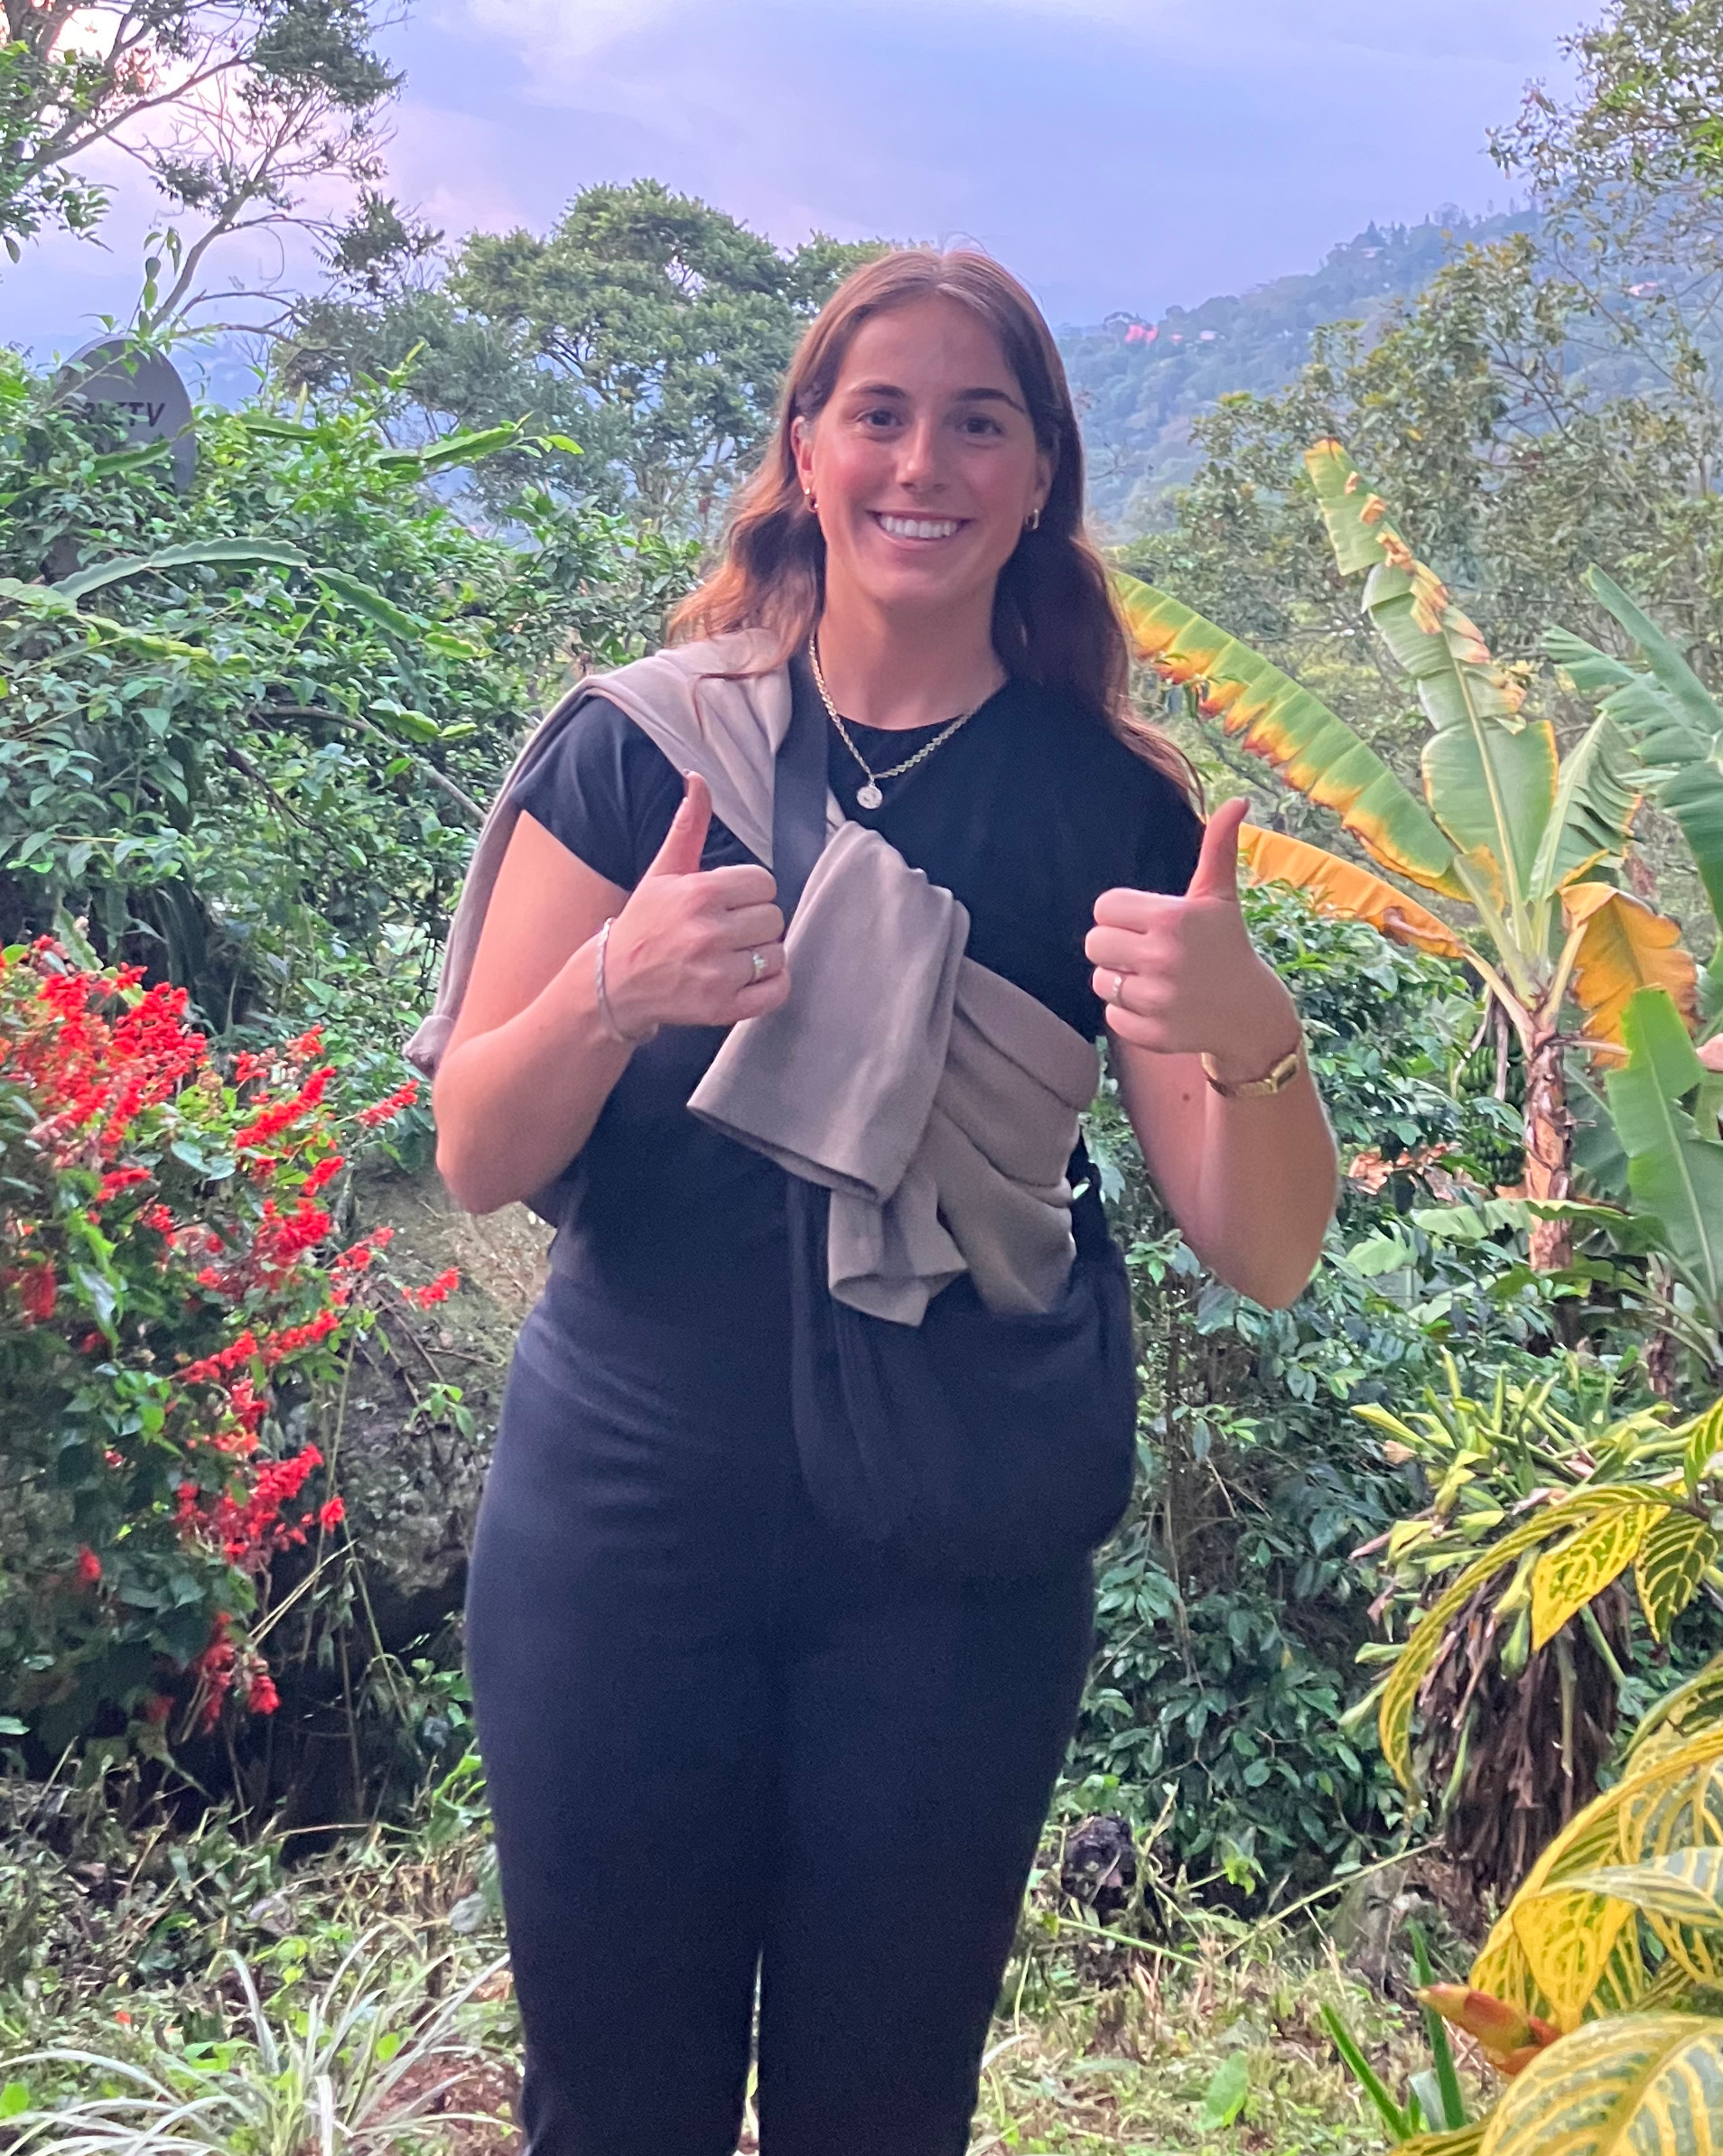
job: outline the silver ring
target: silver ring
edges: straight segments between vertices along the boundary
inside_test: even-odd
[[[768,971],[768,962],[762,951],[757,948],[750,951],[750,954],[752,969],[752,979],[750,984],[756,983],[765,976]]]
[[[1108,1004],[1122,1007],[1125,975],[1121,971],[1115,971],[1113,975],[1113,987],[1107,999]]]

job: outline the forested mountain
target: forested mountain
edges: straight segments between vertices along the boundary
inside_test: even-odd
[[[1098,326],[1063,331],[1059,343],[1083,418],[1090,463],[1090,496],[1099,524],[1119,537],[1163,520],[1166,492],[1193,474],[1202,458],[1190,441],[1190,420],[1229,392],[1269,392],[1285,386],[1310,355],[1312,331],[1326,322],[1371,320],[1422,289],[1456,248],[1531,228],[1537,220],[1530,211],[1473,218],[1448,209],[1415,226],[1368,227],[1352,240],[1337,245],[1315,273],[1282,276],[1242,295],[1214,296],[1191,311],[1174,306],[1157,322],[1118,312]]]

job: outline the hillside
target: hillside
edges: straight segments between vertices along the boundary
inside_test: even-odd
[[[1525,229],[1534,221],[1529,211],[1474,219],[1450,211],[1415,226],[1371,227],[1333,250],[1315,273],[1281,277],[1244,294],[1212,297],[1192,311],[1174,306],[1156,323],[1121,312],[1096,327],[1065,330],[1058,341],[1083,420],[1090,467],[1090,499],[1098,525],[1120,537],[1160,521],[1162,497],[1193,472],[1199,460],[1189,440],[1190,421],[1226,393],[1271,390],[1287,382],[1309,356],[1311,332],[1321,324],[1347,320],[1373,321],[1420,289],[1455,248]]]

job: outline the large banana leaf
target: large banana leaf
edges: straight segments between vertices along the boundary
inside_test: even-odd
[[[1636,759],[1610,715],[1602,713],[1562,762],[1554,805],[1531,874],[1530,897],[1535,905],[1553,896],[1561,887],[1602,862],[1616,860],[1627,847],[1640,799]]]
[[[1239,851],[1250,881],[1260,884],[1285,883],[1302,893],[1321,912],[1367,923],[1391,940],[1443,957],[1464,961],[1469,954],[1467,945],[1434,914],[1383,878],[1321,848],[1289,835],[1246,824],[1240,829]]]
[[[1463,897],[1466,889],[1452,873],[1454,850],[1428,813],[1378,755],[1336,713],[1253,650],[1164,591],[1122,573],[1114,580],[1118,604],[1137,655],[1165,679],[1198,689],[1202,711],[1274,768],[1290,786],[1335,812],[1376,861],[1424,887]]]
[[[1510,2085],[1486,2128],[1479,2156],[1723,2156],[1723,2020],[1672,2012],[1630,2014],[1593,2022],[1539,2053]]]
[[[1681,945],[1679,925],[1629,894],[1604,883],[1570,883],[1560,892],[1569,929],[1584,928],[1571,975],[1570,992],[1587,1014],[1583,1031],[1589,1039],[1620,1041],[1625,1013],[1633,997],[1649,987],[1665,990],[1690,1026],[1697,1018],[1697,971],[1690,954]]]
[[[1603,698],[1602,711],[1613,719],[1644,760],[1647,789],[1682,830],[1719,928],[1723,928],[1723,711],[1668,637],[1613,581],[1594,566],[1586,576],[1588,587],[1642,650],[1653,671],[1640,674],[1567,630],[1552,629],[1545,635],[1545,650],[1569,674],[1582,693]],[[1712,1005],[1723,999],[1722,948],[1709,968]]]
[[[1434,732],[1423,756],[1426,796],[1436,821],[1462,854],[1486,850],[1498,864],[1510,908],[1517,910],[1531,890],[1534,864],[1555,804],[1558,761],[1553,732],[1545,722],[1529,726],[1519,716],[1524,688],[1492,657],[1477,627],[1455,605],[1446,588],[1387,523],[1384,504],[1368,489],[1342,444],[1328,439],[1306,451],[1305,460],[1342,572],[1370,569],[1362,603],[1397,662],[1412,679]]]
[[[1674,1001],[1661,989],[1645,989],[1630,999],[1622,1019],[1622,1037],[1630,1053],[1626,1063],[1605,1080],[1610,1110],[1628,1159],[1629,1187],[1637,1201],[1660,1224],[1667,1257],[1701,1303],[1712,1325],[1723,1319],[1723,1143],[1712,1130],[1701,1131],[1684,1102],[1702,1085],[1706,1076]]]

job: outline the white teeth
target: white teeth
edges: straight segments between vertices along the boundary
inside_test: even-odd
[[[959,528],[959,520],[935,520],[881,516],[880,521],[882,527],[889,535],[916,540],[937,540],[953,536]]]

